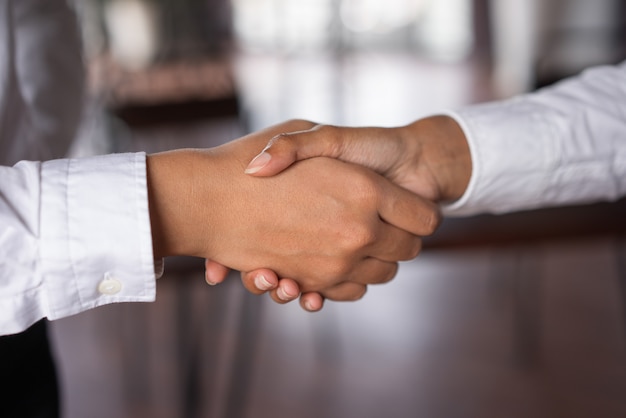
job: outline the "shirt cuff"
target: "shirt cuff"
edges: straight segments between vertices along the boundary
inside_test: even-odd
[[[117,154],[90,158],[54,160],[42,164],[40,254],[42,279],[46,289],[46,316],[50,319],[57,319],[102,305],[117,302],[153,301],[155,297],[155,264],[153,256],[148,204],[145,153]]]
[[[534,208],[543,204],[546,180],[552,173],[558,154],[558,144],[552,128],[544,117],[532,105],[516,99],[503,102],[475,105],[447,114],[458,122],[463,130],[469,146],[472,162],[472,172],[467,189],[459,200],[442,206],[443,213],[447,216],[465,216],[483,213],[497,213]]]

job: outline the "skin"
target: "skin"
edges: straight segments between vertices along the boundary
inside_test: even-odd
[[[308,127],[302,130],[282,133],[272,138],[261,153],[254,158],[245,170],[250,176],[263,177],[276,175],[296,162],[317,157],[328,157],[364,166],[384,176],[395,184],[434,202],[454,201],[462,196],[468,185],[472,169],[470,152],[464,133],[454,119],[446,116],[434,116],[418,120],[406,126],[391,128],[348,128],[314,124],[302,121]],[[299,293],[298,283],[279,275],[269,269],[258,269],[242,274],[244,286],[250,291],[258,294],[269,290],[276,301],[283,302],[294,299]],[[299,301],[305,310],[314,311],[321,309],[323,305],[324,295],[316,292],[307,292],[306,288]],[[207,282],[214,284],[223,281],[228,269],[221,269],[214,260],[206,260]]]
[[[207,274],[224,275],[228,268],[249,272],[260,266],[265,266],[265,273],[292,280],[297,286],[294,297],[300,291],[335,300],[354,300],[363,296],[367,284],[387,282],[395,275],[398,261],[415,258],[421,248],[421,236],[433,233],[441,219],[436,205],[394,184],[380,175],[361,166],[329,158],[318,158],[301,161],[282,173],[269,177],[256,177],[243,173],[247,164],[269,139],[282,132],[299,131],[310,127],[310,122],[291,121],[209,150],[181,150],[149,155],[147,159],[148,187],[154,256],[187,255],[208,258],[214,263],[207,266]],[[276,301],[285,301],[277,287],[272,294]]]

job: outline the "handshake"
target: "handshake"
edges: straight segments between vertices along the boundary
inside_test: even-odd
[[[215,148],[206,150],[176,150],[148,156],[148,188],[154,256],[189,255],[206,258],[206,281],[211,284],[223,282],[230,268],[241,271],[244,287],[255,294],[268,292],[277,303],[284,303],[300,297],[301,306],[308,311],[321,310],[324,300],[355,300],[362,297],[368,285],[387,282],[395,276],[398,261],[416,258],[421,248],[421,237],[434,233],[440,221],[438,202],[458,200],[467,186],[471,172],[471,158],[463,132],[454,120],[446,116],[432,116],[398,128],[343,128],[296,120],[283,123]]]

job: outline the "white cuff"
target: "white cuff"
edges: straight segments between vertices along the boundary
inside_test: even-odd
[[[499,213],[533,208],[542,205],[545,200],[544,191],[558,157],[558,141],[548,121],[530,104],[515,99],[507,101],[470,106],[461,110],[447,114],[456,120],[464,131],[470,150],[472,161],[472,172],[469,184],[463,196],[457,201],[442,207],[444,214],[450,216],[464,216],[482,213]]]
[[[59,318],[109,303],[131,301],[153,301],[155,297],[155,267],[153,256],[148,204],[145,153],[112,155],[81,159],[54,160],[42,164],[41,215],[40,248],[41,272],[46,289],[47,316],[51,319]]]

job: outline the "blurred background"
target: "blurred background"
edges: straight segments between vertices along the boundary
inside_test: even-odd
[[[168,260],[165,277],[158,282],[157,303],[110,305],[51,324],[61,376],[64,415],[69,418],[322,417],[626,417],[626,203],[615,203],[445,220],[439,232],[427,240],[423,254],[402,266],[394,282],[374,288],[356,304],[328,303],[322,312],[308,315],[295,304],[283,306],[245,293],[236,275],[214,289],[204,285],[202,260],[181,258]],[[83,124],[72,150],[74,156],[141,150],[151,152],[184,147],[211,147],[292,117],[343,125],[396,126],[442,110],[515,95],[541,87],[593,65],[617,63],[626,58],[626,3],[619,0],[134,0],[74,0],[83,30],[90,91]]]

